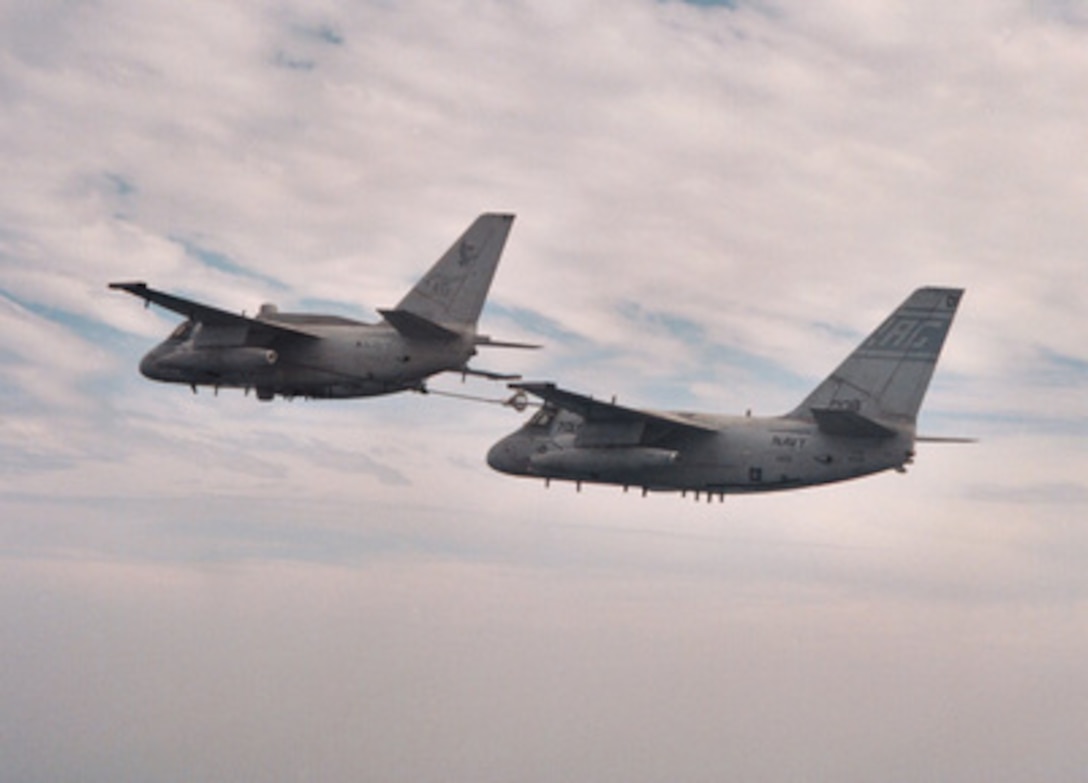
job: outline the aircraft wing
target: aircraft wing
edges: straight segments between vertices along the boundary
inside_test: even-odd
[[[594,398],[559,388],[553,383],[548,382],[520,383],[509,384],[510,388],[521,390],[554,404],[558,407],[578,414],[588,422],[601,423],[639,423],[655,425],[660,428],[684,430],[695,433],[718,432],[717,428],[688,418],[681,414],[640,410],[601,401]]]
[[[109,284],[109,288],[126,291],[144,300],[184,316],[189,319],[208,325],[225,326],[240,326],[253,329],[264,330],[269,333],[297,338],[317,339],[317,336],[297,328],[279,323],[256,319],[230,312],[150,288],[143,282],[118,282]]]

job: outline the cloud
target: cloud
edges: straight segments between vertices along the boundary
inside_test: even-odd
[[[1031,505],[1042,504],[1069,504],[1080,506],[1088,502],[1088,487],[1081,483],[1065,482],[1051,482],[1016,487],[981,485],[974,490],[978,497],[989,502],[1004,504],[1014,503]]]
[[[382,2],[170,7],[116,0],[59,7],[15,3],[0,13],[0,143],[0,452],[0,599],[14,632],[1,661],[11,733],[0,749],[14,776],[29,779],[332,777],[531,779],[781,778],[1003,780],[1074,778],[1082,769],[1083,604],[1084,404],[1082,152],[1086,110],[1076,101],[1087,53],[1082,15],[1068,2],[863,7],[855,3]],[[543,352],[489,352],[475,362],[650,407],[774,413],[792,407],[918,284],[959,284],[968,290],[923,412],[924,432],[981,437],[976,446],[923,446],[910,473],[776,497],[730,498],[724,505],[509,479],[486,470],[481,455],[524,417],[497,406],[413,395],[358,401],[261,404],[238,393],[198,394],[139,378],[137,361],[176,321],[105,286],[134,278],[238,312],[268,301],[365,318],[396,302],[477,213],[495,208],[519,213],[480,326],[495,337],[546,342]],[[496,399],[506,390],[480,381],[443,378],[434,387]]]

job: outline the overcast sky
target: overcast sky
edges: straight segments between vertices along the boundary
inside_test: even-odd
[[[1074,0],[948,2],[568,0],[186,2],[11,0],[0,2],[0,751],[6,781],[374,780],[379,781],[1081,781],[1088,766],[1088,339],[1088,219],[1088,6]],[[179,320],[105,286],[134,278],[228,309],[254,312],[262,301],[376,321],[481,211],[518,213],[480,328],[498,338],[544,342],[544,352],[487,352],[474,363],[649,407],[774,414],[788,410],[917,285],[967,288],[919,423],[926,434],[978,436],[977,446],[923,446],[909,474],[715,504],[513,479],[487,469],[485,450],[525,418],[506,408],[411,394],[365,400],[261,403],[238,392],[193,393],[139,377],[138,359]],[[502,386],[446,376],[434,388],[498,398]]]

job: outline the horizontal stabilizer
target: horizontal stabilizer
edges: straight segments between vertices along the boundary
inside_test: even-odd
[[[449,341],[458,339],[461,335],[457,332],[424,317],[403,309],[387,309],[378,311],[387,322],[402,335],[410,339],[433,341]]]
[[[812,408],[811,411],[821,432],[831,436],[851,438],[889,438],[897,434],[895,430],[879,423],[854,411],[847,410],[820,408]]]
[[[538,344],[534,344],[508,341],[495,340],[488,336],[484,335],[480,335],[475,338],[475,345],[479,346],[490,347],[524,349],[538,349],[542,347]]]

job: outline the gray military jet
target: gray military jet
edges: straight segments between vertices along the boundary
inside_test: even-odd
[[[540,397],[545,403],[522,428],[496,443],[487,454],[488,465],[502,473],[545,479],[612,484],[649,491],[689,491],[723,499],[725,494],[776,491],[840,481],[891,469],[903,472],[913,459],[916,440],[960,440],[915,437],[916,417],[964,290],[958,288],[919,288],[790,413],[774,417],[730,416],[638,410],[598,400],[544,383],[511,384],[512,388]]]
[[[255,317],[247,317],[152,289],[142,282],[111,283],[109,287],[122,290],[187,317],[164,342],[152,349],[140,362],[140,373],[153,380],[199,386],[255,389],[257,398],[266,401],[278,394],[284,397],[339,398],[372,396],[408,390],[425,391],[425,379],[444,370],[506,380],[519,377],[470,369],[466,364],[480,346],[530,348],[537,346],[493,340],[476,332],[476,325],[515,215],[486,213],[478,218],[393,309],[380,310],[383,322],[368,324],[334,315],[280,313],[274,305],[263,304]]]

